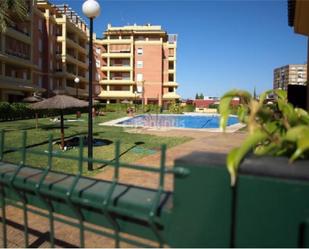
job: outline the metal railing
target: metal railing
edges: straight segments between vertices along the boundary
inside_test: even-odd
[[[85,231],[89,231],[115,240],[115,246],[119,247],[121,242],[131,243],[136,246],[146,247],[150,245],[122,236],[121,233],[125,233],[156,241],[161,248],[166,242],[162,234],[165,225],[162,219],[165,215],[165,204],[171,193],[164,190],[166,174],[181,176],[188,175],[188,171],[182,167],[166,168],[166,146],[162,145],[161,152],[160,167],[150,167],[122,162],[120,160],[120,140],[115,143],[115,160],[91,159],[84,157],[84,139],[80,136],[79,143],[78,156],[60,154],[53,151],[53,136],[49,134],[48,143],[48,148],[45,152],[27,147],[27,131],[22,131],[21,147],[10,147],[5,144],[5,132],[1,129],[0,134],[0,196],[2,211],[2,227],[3,247],[8,247],[6,206],[10,205],[23,210],[24,246],[29,248],[29,224],[28,211],[49,219],[49,239],[51,248],[55,246],[55,221],[61,222],[79,229],[80,247],[85,247]],[[124,185],[119,182],[120,170],[122,168],[151,172],[159,174],[158,186],[156,190]],[[113,179],[109,182],[83,177],[83,163],[90,162],[108,165],[114,168]],[[53,170],[53,158],[73,160],[77,163],[78,173],[74,175],[57,172]],[[47,168],[35,168],[27,165],[27,155],[47,156]],[[7,151],[20,153],[21,160],[18,165],[4,162],[4,155]],[[85,222],[107,228],[112,229],[113,232],[101,231],[85,224]],[[76,219],[76,223],[54,216],[59,214]],[[49,178],[62,179],[63,177],[70,180],[55,184]],[[96,184],[101,186],[104,193],[100,193],[90,188]],[[148,199],[147,203],[141,203],[141,196]],[[39,210],[48,210],[47,214]],[[117,196],[118,203],[114,202]],[[122,201],[121,196],[126,196]],[[35,178],[30,177],[35,174]]]

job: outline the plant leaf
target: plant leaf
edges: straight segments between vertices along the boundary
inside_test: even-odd
[[[309,150],[309,133],[305,134],[307,135],[301,137],[297,142],[297,149],[291,157],[290,160],[290,162],[292,162],[301,156],[305,151]]]
[[[236,182],[237,171],[239,166],[241,162],[248,153],[249,152],[258,144],[263,141],[267,138],[267,134],[266,133],[259,130],[258,129],[255,133],[251,134],[248,136],[240,147],[232,149],[228,155],[227,158],[227,167],[230,174],[231,180],[231,185],[234,186]]]
[[[306,134],[309,134],[309,126],[304,125],[300,125],[292,128],[288,130],[284,138],[284,140],[292,142],[297,142],[300,138],[304,136],[306,137]]]
[[[233,98],[237,97],[241,98],[243,102],[248,103],[252,100],[252,97],[250,93],[249,92],[236,89],[235,89],[228,92],[221,97],[219,109],[220,115],[221,116],[220,121],[220,128],[224,131],[226,128],[228,117],[230,113],[230,104]]]

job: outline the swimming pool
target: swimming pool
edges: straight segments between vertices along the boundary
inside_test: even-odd
[[[203,129],[215,128],[219,128],[220,119],[220,115],[176,115],[162,114],[156,115],[144,114],[118,122],[117,121],[117,125],[131,126],[136,127],[161,127],[180,128]],[[239,123],[238,118],[234,116],[230,116],[228,120],[227,126],[231,126]]]

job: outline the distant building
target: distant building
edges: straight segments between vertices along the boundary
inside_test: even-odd
[[[194,100],[195,111],[198,112],[216,112],[216,107],[218,107],[220,103],[220,98],[218,97],[206,97],[206,99],[198,99]],[[234,98],[233,98],[231,102],[231,106],[235,106],[239,105],[240,99],[236,97]],[[213,106],[211,109],[210,107],[213,105]]]
[[[307,63],[307,72],[309,72],[309,1],[295,0],[288,0],[288,16],[289,26],[294,27],[294,32],[298,33],[299,34],[304,35],[308,38]],[[307,97],[307,109],[309,112],[309,84],[307,84],[307,89],[306,93]]]
[[[274,70],[273,89],[279,89],[287,90],[287,88],[289,84],[298,85],[305,85],[307,80],[307,65],[305,64],[290,64],[285,66],[277,68]]]
[[[95,44],[97,50],[101,57],[96,57],[97,72],[97,76],[100,81],[101,91],[98,97],[102,101],[109,103],[118,103],[125,100],[144,102],[144,104],[157,104],[161,105],[173,100],[177,100],[181,97],[175,92],[178,86],[176,79],[176,59],[177,35],[170,35],[159,26],[147,25],[137,25],[118,27],[108,26],[103,39],[96,39]]]
[[[89,58],[89,31],[86,24],[78,14],[66,4],[55,5],[47,0],[25,0],[28,7],[27,17],[23,21],[14,19],[15,23],[9,24],[7,30],[0,34],[0,101],[19,102],[24,98],[39,92],[49,97],[55,93],[67,94],[81,98],[88,98]],[[178,85],[176,78],[176,63],[177,35],[170,35],[160,27],[148,24],[142,26],[136,25],[120,27],[113,27],[109,24],[102,40],[94,34],[93,67],[93,96],[103,102],[110,103],[125,101],[162,105],[181,98],[176,92]]]

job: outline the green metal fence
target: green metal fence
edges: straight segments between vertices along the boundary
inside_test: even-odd
[[[308,246],[309,242],[308,222],[309,218],[309,181],[308,161],[297,162],[292,166],[288,165],[288,159],[260,158],[244,160],[240,168],[237,185],[231,189],[229,175],[226,169],[226,154],[196,152],[175,161],[174,167],[170,168],[166,167],[165,159],[166,147],[162,145],[160,167],[149,167],[121,162],[120,157],[120,142],[115,142],[115,161],[92,159],[93,163],[109,165],[114,168],[112,181],[100,180],[83,176],[83,166],[89,159],[83,155],[83,144],[81,138],[78,156],[62,155],[53,151],[52,136],[49,136],[48,149],[43,152],[27,147],[27,133],[23,131],[20,147],[11,148],[5,144],[5,133],[0,130],[0,194],[3,247],[8,247],[8,227],[13,225],[7,214],[7,207],[11,206],[21,209],[23,214],[20,229],[22,227],[25,247],[32,246],[30,237],[35,231],[30,225],[30,212],[48,219],[48,238],[51,247],[60,245],[56,233],[56,225],[60,222],[78,229],[80,242],[79,246],[84,247],[87,240],[86,231],[112,239],[117,247],[125,243],[139,247],[162,246],[179,247],[291,247]],[[159,175],[156,189],[147,188],[120,183],[120,172],[122,168],[151,172]],[[74,175],[53,171],[53,161],[56,157],[75,161],[78,173]],[[45,168],[36,168],[27,164],[27,155],[46,155],[48,160]],[[19,164],[4,162],[4,154],[7,150],[20,153],[21,159]],[[173,176],[173,192],[165,190],[165,175]]]
[[[162,233],[163,226],[161,217],[166,210],[163,206],[172,194],[164,190],[165,174],[184,176],[188,174],[187,170],[177,167],[168,169],[165,165],[166,146],[162,145],[160,167],[148,167],[120,162],[120,141],[115,143],[115,161],[89,159],[83,155],[83,139],[80,137],[79,152],[77,157],[54,153],[52,144],[53,136],[49,136],[48,151],[38,151],[34,149],[27,149],[27,133],[23,130],[20,148],[12,148],[5,145],[5,132],[0,130],[0,174],[3,235],[3,247],[7,247],[7,230],[6,205],[13,205],[23,210],[24,235],[25,247],[29,247],[29,236],[28,211],[47,217],[49,221],[49,228],[50,246],[55,247],[55,231],[54,227],[55,213],[78,219],[76,224],[57,217],[58,221],[77,227],[80,231],[80,247],[85,247],[85,238],[84,234],[86,230],[106,236],[115,240],[115,246],[119,247],[120,240],[138,246],[148,246],[136,241],[121,237],[121,233],[127,233],[158,242],[158,246],[163,246],[166,242]],[[151,172],[160,174],[157,190],[155,190],[126,185],[119,183],[119,168],[126,168]],[[82,176],[83,172],[83,163],[91,160],[94,163],[107,164],[114,167],[114,175],[112,181],[101,181]],[[53,160],[57,158],[75,160],[78,168],[78,173],[74,175],[66,174],[53,171]],[[27,158],[28,154],[45,155],[49,159],[46,169],[35,168],[27,165]],[[4,150],[18,151],[22,157],[19,165],[3,162]],[[85,222],[113,229],[114,233],[107,233],[85,226]],[[48,215],[32,208],[34,206],[48,211]],[[57,185],[52,183],[58,181]]]

